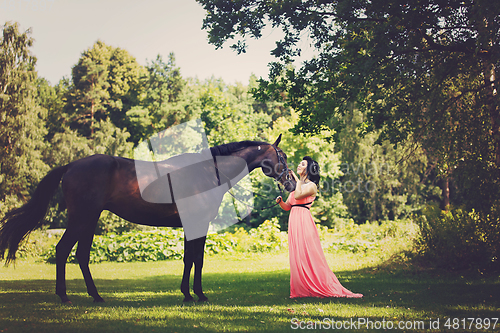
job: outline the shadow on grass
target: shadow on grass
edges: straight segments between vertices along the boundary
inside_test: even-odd
[[[204,293],[209,297],[209,303],[182,303],[183,296],[179,291],[180,275],[153,276],[135,279],[95,279],[98,290],[107,302],[103,304],[93,304],[91,297],[87,296],[83,279],[67,280],[68,293],[74,305],[68,306],[60,305],[58,297],[54,294],[55,280],[2,281],[0,287],[0,332],[33,332],[119,332],[160,331],[164,332],[219,331],[291,331],[291,319],[320,321],[327,317],[342,321],[357,317],[377,319],[394,316],[427,321],[431,318],[498,317],[500,286],[498,278],[493,277],[472,279],[448,273],[442,274],[399,270],[389,271],[368,268],[355,271],[336,272],[341,283],[350,290],[364,294],[363,299],[328,298],[324,299],[312,298],[289,299],[289,270],[252,273],[204,273],[203,278]]]

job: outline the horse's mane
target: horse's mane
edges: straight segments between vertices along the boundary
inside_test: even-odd
[[[210,148],[213,157],[214,156],[226,156],[231,154],[235,152],[246,148],[250,146],[267,145],[268,145],[268,143],[256,141],[243,141],[239,142],[234,142],[220,145],[216,146]]]

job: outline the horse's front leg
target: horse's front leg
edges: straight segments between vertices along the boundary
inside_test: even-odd
[[[190,273],[193,265],[194,259],[193,254],[194,252],[192,248],[192,244],[185,239],[184,240],[184,259],[183,257],[184,264],[184,269],[183,276],[181,284],[181,291],[185,297],[183,302],[189,302],[194,300],[190,293],[190,285],[189,287]]]
[[[194,284],[193,288],[194,292],[198,297],[198,302],[205,302],[209,300],[204,294],[202,290],[202,272],[204,257],[204,252],[206,237],[202,237],[192,241],[196,242],[194,248],[195,248],[194,261],[195,268],[194,277]]]

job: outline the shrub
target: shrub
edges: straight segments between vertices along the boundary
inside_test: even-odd
[[[95,236],[90,254],[90,263],[98,263],[104,261],[126,262],[139,261],[154,261],[170,259],[181,259],[183,254],[183,232],[179,230],[170,228],[164,228],[151,231],[128,232],[118,235],[113,233],[102,236],[99,235]],[[51,263],[55,263],[55,244],[42,256],[42,260]],[[77,247],[75,245],[68,258],[68,262],[77,263],[76,254]]]
[[[324,246],[327,251],[335,253],[340,252],[345,252],[366,255],[377,251],[383,254],[402,250],[403,248],[411,246],[418,232],[417,227],[411,220],[406,220],[374,222],[357,225],[351,218],[340,225],[339,223],[335,229],[326,230],[326,233],[320,233],[320,237],[324,238]]]
[[[125,262],[142,261],[156,261],[172,259],[182,259],[184,250],[184,234],[181,229],[159,228],[152,231],[132,231],[120,234],[95,235],[90,255],[90,263],[97,263],[105,261]],[[265,252],[283,249],[287,246],[287,234],[280,231],[277,219],[266,221],[260,226],[247,232],[242,227],[233,233],[209,234],[206,241],[205,253],[210,254],[237,252]],[[53,244],[41,257],[44,262],[55,263],[56,253],[56,244]],[[77,248],[75,245],[68,258],[68,262],[77,263],[76,252]]]
[[[385,221],[381,223],[376,222],[359,225],[355,224],[353,220],[348,220],[334,229],[329,229],[325,226],[317,225],[319,235],[324,249],[330,252],[345,252],[360,255],[374,254],[384,256],[398,251],[411,242],[415,237],[417,227],[412,221]],[[125,262],[136,261],[155,261],[173,259],[181,259],[183,255],[183,239],[184,235],[182,229],[160,228],[149,231],[131,231],[121,234],[95,235],[90,255],[90,262],[95,263],[105,261]],[[257,228],[246,230],[242,228],[233,228],[231,232],[207,235],[205,253],[209,254],[228,253],[257,253],[283,251],[287,249],[288,241],[287,233],[280,230],[278,219],[274,218],[266,221]],[[43,261],[55,263],[55,243],[42,256]],[[76,263],[76,246],[68,258],[69,262]]]
[[[418,256],[432,265],[452,269],[464,269],[473,267],[484,268],[498,267],[498,254],[500,226],[495,213],[483,215],[473,210],[468,212],[461,208],[452,208],[448,211],[441,211],[437,206],[430,206],[425,209],[423,216],[417,220],[420,228],[421,234],[416,243]]]
[[[227,248],[224,252],[231,252],[233,251],[242,253],[247,252],[261,252],[280,251],[287,248],[288,243],[287,238],[287,233],[280,230],[280,226],[277,218],[275,217],[262,223],[258,228],[253,228],[248,231],[241,227],[232,230],[232,232],[226,232],[217,236],[211,234],[207,239],[207,247],[210,239],[217,239],[219,244],[218,247]],[[230,250],[229,243],[233,246]]]
[[[41,256],[46,252],[49,247],[53,246],[57,243],[64,231],[65,230],[59,229],[52,229],[48,231],[45,226],[33,231],[20,245],[16,254],[17,258],[37,257]]]
[[[271,220],[267,220],[258,227],[258,228],[250,230],[249,234],[253,242],[250,247],[250,250],[254,252],[266,252],[274,250],[281,250],[287,248],[288,240],[287,233],[280,230],[280,226],[277,218],[272,218]]]

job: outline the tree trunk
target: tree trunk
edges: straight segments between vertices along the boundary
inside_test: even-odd
[[[490,29],[490,23],[487,17],[482,18],[484,19],[477,21],[479,34],[482,39],[488,41],[484,46],[483,44],[484,55],[482,59],[483,65],[483,74],[485,85],[487,86],[486,99],[486,103],[490,118],[491,126],[490,135],[492,136],[494,144],[495,164],[498,170],[498,174],[500,177],[500,110],[497,105],[496,100],[498,98],[497,91],[497,86],[495,81],[496,77],[496,70],[494,62],[491,61],[494,32]]]
[[[93,124],[94,126],[94,106],[95,104],[93,100],[92,99],[91,106],[91,120],[90,124],[91,132],[91,137],[93,137],[94,131]]]
[[[486,64],[487,67],[485,71],[485,81],[489,86],[487,95],[487,99],[488,107],[491,123],[491,133],[493,137],[495,145],[495,163],[500,172],[500,111],[497,105],[496,100],[498,98],[496,86],[495,82],[496,76],[495,65],[487,61]]]
[[[448,211],[450,203],[450,197],[449,182],[449,178],[450,177],[446,176],[443,181],[442,191],[443,199],[443,210]]]

